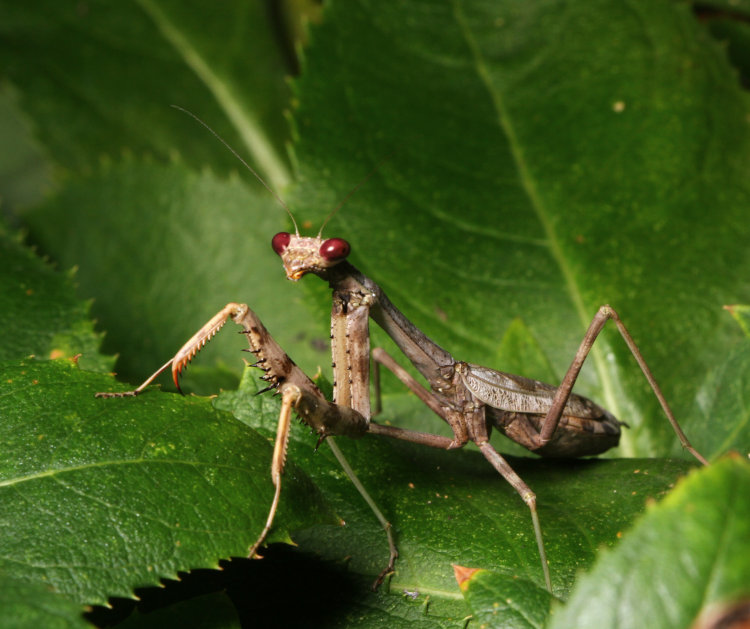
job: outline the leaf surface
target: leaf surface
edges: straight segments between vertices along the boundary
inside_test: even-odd
[[[524,629],[539,629],[544,626],[548,617],[550,597],[545,589],[531,587],[529,583],[485,570],[473,570],[473,574],[460,584],[463,593],[472,610],[475,619],[485,627],[500,627]]]
[[[0,460],[1,520],[5,533],[0,540],[0,569],[8,574],[48,584],[78,603],[104,604],[110,596],[130,597],[134,588],[157,584],[160,579],[177,578],[178,572],[203,567],[217,568],[219,559],[244,556],[265,522],[273,491],[268,476],[270,453],[268,442],[225,414],[213,411],[209,400],[168,395],[149,395],[136,399],[94,399],[94,393],[112,386],[110,377],[79,370],[71,361],[3,363],[0,381],[0,411],[3,448],[16,456]],[[302,479],[295,484],[295,470],[288,474],[285,502],[301,500],[293,528],[298,527],[302,518],[333,518],[319,495]],[[282,526],[277,526],[270,539],[286,539]]]
[[[617,550],[604,554],[590,573],[579,582],[567,606],[553,615],[552,627],[617,627],[622,628],[643,626],[644,617],[652,625],[666,628],[691,626],[700,615],[704,615],[716,604],[748,598],[750,571],[747,560],[750,538],[747,497],[750,487],[750,465],[738,458],[728,458],[683,480],[672,494],[660,504],[651,508]],[[630,613],[636,606],[641,611],[637,617]]]
[[[170,104],[180,105],[211,121],[218,132],[250,151],[258,166],[278,187],[289,181],[289,168],[278,152],[267,147],[281,145],[289,135],[282,111],[288,97],[283,54],[270,37],[271,12],[261,3],[231,2],[218,9],[168,0],[146,0],[120,5],[96,0],[77,6],[45,1],[31,9],[13,2],[2,2],[3,71],[21,88],[24,108],[32,117],[53,161],[74,172],[97,167],[101,155],[120,155],[123,150],[156,155],[164,159],[178,151],[189,157],[191,164],[220,163],[226,168],[237,166],[231,155],[214,143],[205,143],[201,133],[185,133],[198,129],[190,119],[168,108]],[[254,71],[248,72],[247,61],[255,59]]]
[[[228,300],[249,302],[290,354],[311,373],[328,362],[327,290],[312,277],[295,286],[285,281],[267,242],[284,224],[284,212],[262,191],[233,177],[237,163],[206,131],[168,105],[185,105],[222,134],[289,200],[303,231],[314,234],[326,214],[378,167],[326,227],[325,235],[349,238],[355,263],[379,282],[408,317],[458,358],[559,382],[596,308],[608,301],[621,313],[694,444],[714,459],[728,449],[748,450],[742,334],[722,305],[748,303],[748,102],[728,55],[684,4],[598,0],[580,5],[561,2],[427,1],[392,6],[365,0],[331,4],[321,26],[312,28],[300,78],[293,85],[291,133],[279,125],[285,101],[280,54],[255,6],[227,5],[219,15],[213,6],[146,0],[128,5],[91,2],[73,7],[0,2],[0,60],[56,173],[54,191],[40,207],[21,217],[32,238],[65,269],[77,264],[81,296],[96,298],[93,312],[108,335],[105,350],[122,354],[117,370],[134,383],[147,376]],[[383,534],[324,449],[314,455],[310,436],[298,431],[290,458],[310,472],[348,525],[294,528],[299,547],[335,567],[348,558],[358,589],[332,608],[329,626],[453,623],[469,613],[452,576],[451,562],[541,583],[526,507],[475,452],[447,453],[371,440],[341,444],[396,529],[402,553],[390,594],[363,594],[386,555]],[[537,495],[557,594],[566,595],[577,572],[590,566],[598,547],[620,538],[649,497],[660,496],[693,463],[666,460],[681,450],[644,380],[614,330],[604,331],[576,387],[631,424],[619,453],[661,459],[570,463],[510,460]],[[435,419],[387,379],[384,421],[437,431]],[[192,386],[203,391],[226,379],[226,366],[202,376],[199,366],[239,365],[236,338],[191,366]],[[264,397],[257,412],[242,390],[228,406],[267,431],[278,413]],[[132,403],[181,416],[208,403],[153,393]],[[184,566],[215,565],[221,555],[206,550],[181,562],[162,555],[164,574]],[[106,596],[133,588],[139,571],[112,576]],[[285,141],[292,136],[295,187],[287,189]],[[186,437],[196,448],[215,438],[191,426]],[[10,463],[24,462],[26,441],[14,448]],[[209,492],[191,495],[204,508],[213,498]],[[266,450],[259,476],[268,491]]]
[[[98,354],[100,335],[94,332],[93,325],[88,319],[89,307],[74,296],[73,272],[63,276],[15,239],[0,225],[0,253],[4,266],[4,272],[0,274],[0,324],[5,342],[0,343],[0,360],[34,355],[42,359],[80,356],[81,364],[89,369],[104,370],[111,369],[113,361]]]
[[[3,625],[11,629],[22,629],[40,627],[51,629],[86,629],[92,626],[81,617],[82,606],[55,594],[48,585],[30,582],[12,577],[3,573],[0,577],[0,605],[3,611]]]

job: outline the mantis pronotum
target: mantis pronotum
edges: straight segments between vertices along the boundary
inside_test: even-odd
[[[101,393],[101,397],[135,396],[169,367],[178,388],[180,372],[229,319],[242,326],[269,388],[280,394],[282,402],[272,463],[272,480],[276,490],[264,529],[248,553],[252,557],[271,528],[279,500],[292,409],[323,438],[336,435],[358,437],[370,433],[449,450],[474,442],[491,465],[513,486],[530,510],[546,588],[551,591],[551,581],[534,494],[488,441],[493,426],[529,450],[545,456],[576,457],[602,453],[619,443],[621,422],[592,401],[572,393],[572,388],[592,345],[608,320],[612,319],[641,368],[684,448],[705,465],[705,459],[693,448],[678,423],[636,345],[617,313],[608,305],[602,306],[594,317],[559,388],[458,360],[417,329],[390,301],[380,287],[346,260],[351,248],[347,242],[339,238],[322,239],[323,226],[316,237],[302,237],[287,206],[279,199],[294,223],[295,233],[277,233],[272,240],[272,248],[281,258],[288,279],[296,281],[310,272],[327,282],[332,290],[331,340],[334,380],[334,402],[328,402],[318,388],[290,359],[269,334],[256,315],[244,304],[230,303],[220,310],[165,364],[135,390],[123,393]],[[370,400],[370,358],[378,370],[381,365],[389,370],[452,429],[453,438],[382,425],[373,421]],[[369,318],[383,328],[431,387],[425,388],[380,347],[370,351]],[[388,534],[391,551],[389,563],[376,582],[393,570],[397,552],[390,533],[390,525],[376,512]],[[359,484],[358,488],[369,503],[369,497]]]

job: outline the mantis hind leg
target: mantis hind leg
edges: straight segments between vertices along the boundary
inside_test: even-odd
[[[540,434],[538,448],[549,442],[560,420],[564,408],[570,396],[574,384],[579,374],[583,364],[599,334],[610,319],[614,321],[621,335],[642,371],[661,407],[683,447],[704,465],[708,464],[705,458],[693,447],[679,425],[668,403],[638,347],[616,311],[608,305],[603,305],[599,309],[588,328],[571,364],[555,394],[554,398],[545,418]]]

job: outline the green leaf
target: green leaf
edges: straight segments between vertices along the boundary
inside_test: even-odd
[[[472,570],[456,568],[456,575],[464,595],[472,610],[474,619],[484,627],[498,627],[526,629],[542,629],[549,615],[549,604],[551,597],[547,591],[528,582],[485,570]],[[460,569],[470,573],[462,582],[459,578]]]
[[[0,257],[3,261],[3,269],[0,273],[0,328],[3,332],[0,348],[0,360],[34,355],[40,358],[69,357],[80,356],[80,364],[85,368],[103,371],[111,369],[113,361],[98,354],[100,339],[88,317],[89,306],[74,297],[73,273],[62,275],[41,260],[31,251],[9,236],[0,225]]]
[[[16,577],[49,584],[75,602],[104,604],[111,596],[130,597],[134,588],[159,583],[160,579],[176,578],[178,572],[203,567],[217,568],[219,558],[243,557],[263,527],[273,491],[268,475],[270,449],[267,441],[227,415],[213,410],[209,400],[156,394],[134,399],[94,399],[94,393],[111,387],[110,377],[79,370],[71,361],[26,361],[19,363],[2,362],[0,378],[0,418],[4,451],[15,455],[0,460],[0,519],[4,533],[0,538],[0,570]],[[318,494],[294,468],[285,478],[285,504],[270,539],[288,539],[283,522],[295,529],[304,521],[333,518]],[[296,505],[291,515],[285,505]]]
[[[218,132],[250,152],[259,169],[278,187],[289,181],[288,166],[278,150],[289,135],[282,113],[288,98],[283,53],[271,36],[272,15],[263,3],[235,1],[223,4],[222,10],[171,0],[147,0],[117,5],[101,0],[70,6],[49,0],[36,4],[33,10],[8,0],[0,4],[3,72],[21,89],[24,109],[31,115],[53,161],[73,171],[97,167],[101,154],[120,155],[124,149],[166,157],[179,151],[194,164],[212,163],[235,168],[234,158],[216,143],[206,143],[192,120],[168,108],[172,103],[191,109],[211,122]]]
[[[283,79],[266,21],[248,17],[258,8],[228,4],[218,16],[213,5],[159,2],[20,5],[0,0],[0,60],[39,141],[56,168],[55,188],[41,208],[21,218],[31,237],[66,268],[78,264],[81,295],[96,298],[94,313],[107,336],[106,351],[122,353],[118,371],[134,382],[144,379],[228,300],[248,301],[295,359],[311,373],[328,359],[327,290],[312,277],[300,287],[285,282],[267,242],[285,221],[282,209],[232,176],[237,163],[213,137],[168,104],[185,105],[218,130],[291,202],[303,232],[316,231],[324,216],[379,164],[324,232],[350,239],[355,263],[380,283],[409,318],[459,358],[504,369],[523,368],[526,376],[560,380],[598,306],[609,301],[628,325],[697,449],[716,456],[728,448],[747,450],[741,332],[721,306],[750,301],[746,279],[749,205],[747,99],[728,56],[682,3],[445,1],[391,4],[360,0],[330,4],[321,27],[314,27],[292,98],[295,188],[284,191],[285,131],[277,126],[287,98],[274,91]],[[447,453],[367,439],[342,445],[395,527],[402,553],[389,595],[354,593],[332,607],[330,624],[437,623],[469,614],[452,577],[450,563],[488,568],[541,583],[527,508],[476,452]],[[537,495],[556,591],[563,596],[603,543],[613,544],[651,496],[661,495],[690,464],[660,460],[562,463],[511,460]],[[630,424],[620,454],[666,457],[680,448],[637,367],[613,329],[604,331],[577,386]],[[299,547],[335,563],[351,556],[351,570],[364,584],[383,567],[384,535],[324,449],[312,455],[312,440],[300,436],[289,457],[309,470],[349,526],[295,530]],[[392,381],[386,383],[385,420],[437,431],[436,420]],[[200,356],[201,364],[241,365],[229,340],[225,349]],[[208,81],[191,50],[218,81]],[[278,412],[270,409],[259,423],[272,424]],[[253,73],[271,68],[267,85]],[[211,441],[209,434],[194,434],[195,444]],[[173,399],[175,410],[197,402]],[[268,488],[266,451],[261,476]]]
[[[0,604],[3,626],[8,629],[35,629],[41,627],[48,629],[83,629],[92,627],[82,619],[82,606],[54,593],[49,585],[31,582],[21,578],[12,577],[4,572],[0,572]]]
[[[681,482],[674,492],[658,505],[651,508],[617,549],[602,556],[590,574],[580,580],[567,605],[553,614],[552,627],[631,627],[656,626],[665,628],[693,626],[693,622],[715,604],[746,598],[750,595],[750,568],[746,558],[750,555],[750,512],[746,498],[750,491],[750,465],[739,459],[724,459],[708,469],[697,471]]]
[[[51,178],[49,164],[44,161],[40,147],[30,137],[30,123],[19,110],[15,91],[6,83],[0,86],[0,140],[4,147],[13,147],[13,151],[0,151],[0,189],[2,193],[2,203],[3,215],[7,217],[15,213],[18,207],[28,207],[41,201]]]
[[[698,404],[704,415],[704,422],[696,426],[691,436],[695,443],[700,443],[704,453],[712,458],[734,449],[744,456],[750,456],[750,410],[747,399],[747,393],[750,388],[750,339],[746,339],[731,351],[722,363],[709,373],[697,399]],[[716,429],[716,422],[725,422],[731,429]]]
[[[724,308],[730,313],[737,323],[746,337],[750,338],[750,306],[743,304],[737,304],[733,305],[728,305]]]

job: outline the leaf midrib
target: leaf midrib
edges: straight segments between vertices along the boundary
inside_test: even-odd
[[[237,471],[248,473],[248,469],[243,466],[193,460],[137,458],[133,459],[108,460],[51,469],[22,476],[17,476],[0,481],[0,487],[13,487],[18,484],[55,476],[97,468],[133,465],[176,465],[197,468],[201,467]]]
[[[247,150],[253,157],[254,162],[267,178],[272,189],[283,190],[293,178],[260,123],[243,104],[224,79],[215,73],[210,64],[191,43],[189,39],[159,6],[151,0],[138,0],[139,4],[151,19],[165,38],[213,96],[237,131]]]

